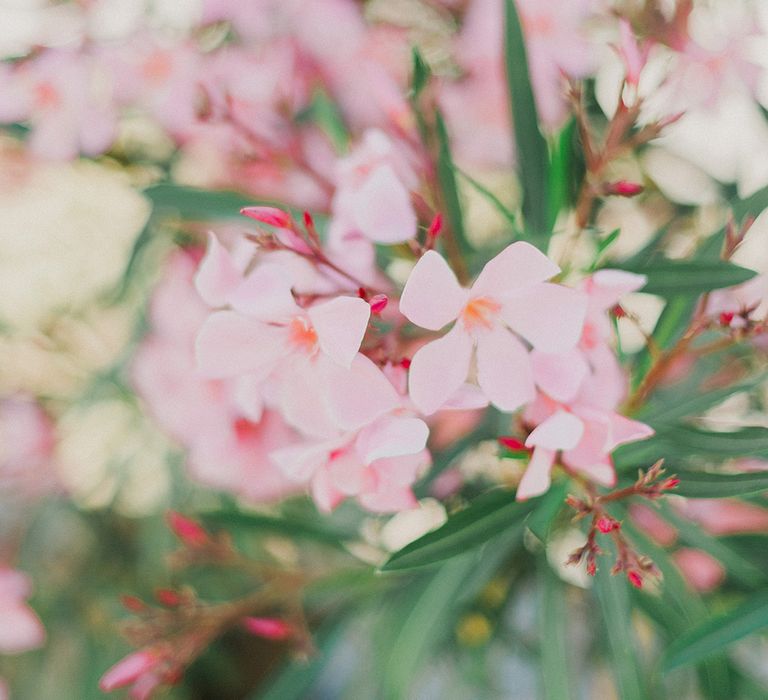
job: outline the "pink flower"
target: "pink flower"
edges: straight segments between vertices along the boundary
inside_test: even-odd
[[[512,244],[487,263],[470,289],[463,289],[442,256],[434,251],[427,252],[415,266],[405,286],[400,302],[400,311],[414,324],[433,331],[439,330],[452,321],[457,321],[448,333],[420,348],[412,358],[409,381],[411,399],[421,412],[430,414],[441,408],[466,380],[475,347],[477,358],[477,382],[488,400],[501,410],[512,411],[535,398],[535,389],[528,351],[517,335],[521,335],[536,348],[549,352],[562,352],[572,348],[579,339],[586,309],[586,299],[581,293],[544,281],[559,272],[559,268],[536,248],[523,242]]]
[[[27,651],[41,646],[45,641],[45,631],[40,620],[32,609],[25,602],[31,592],[31,584],[28,577],[22,573],[8,568],[0,568],[0,654],[15,654]]]
[[[132,686],[130,697],[134,700],[147,700],[158,686],[165,682],[162,674],[157,671],[161,659],[155,654],[147,650],[141,650],[130,654],[106,671],[99,681],[99,688],[106,693],[127,686]]]
[[[117,117],[110,88],[110,76],[105,74],[104,65],[89,54],[61,49],[48,49],[38,56],[21,62],[12,68],[5,66],[0,67],[0,122],[28,121],[31,127],[30,147],[36,155],[49,159],[73,159],[81,152],[92,157],[107,150],[115,138]]]
[[[395,415],[386,415],[357,431],[353,431],[335,438],[315,443],[302,444],[274,451],[271,455],[272,460],[289,476],[300,482],[309,481],[313,498],[321,510],[329,512],[346,498],[355,496],[363,507],[374,512],[393,512],[414,507],[417,502],[410,488],[418,476],[430,463],[429,453],[425,449],[429,429],[421,419]]]
[[[350,154],[338,162],[336,181],[337,187],[332,204],[333,217],[329,234],[331,248],[336,240],[358,233],[369,241],[387,244],[399,243],[414,237],[417,230],[417,219],[410,200],[409,190],[416,185],[415,176],[403,155],[397,151],[392,141],[382,131],[370,130],[365,133],[361,143]]]
[[[704,593],[712,591],[723,581],[726,572],[722,564],[715,558],[706,552],[699,549],[689,548],[681,548],[672,555],[675,563],[681,571],[688,582],[695,590]]]

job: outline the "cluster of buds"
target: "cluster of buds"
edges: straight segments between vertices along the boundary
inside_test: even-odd
[[[198,523],[174,511],[167,515],[168,525],[184,546],[171,557],[174,566],[197,564],[241,564],[259,574],[255,592],[239,599],[213,604],[200,600],[191,588],[162,588],[155,591],[155,603],[148,603],[135,596],[127,595],[122,597],[123,606],[136,617],[123,624],[123,635],[136,650],[105,672],[100,681],[100,688],[106,692],[131,686],[130,698],[146,700],[161,686],[174,685],[180,681],[186,668],[202,654],[215,639],[230,629],[238,627],[256,636],[275,642],[289,642],[301,653],[311,650],[311,638],[302,612],[301,595],[303,580],[292,573],[245,560],[233,547],[227,535],[211,535]]]
[[[659,571],[652,561],[647,557],[638,553],[624,536],[621,522],[613,517],[605,508],[606,503],[621,500],[635,496],[639,496],[652,500],[656,500],[679,484],[679,479],[674,476],[663,478],[663,460],[660,460],[645,472],[640,471],[636,482],[631,486],[603,495],[597,495],[592,487],[588,486],[589,494],[588,499],[581,499],[569,494],[565,502],[576,511],[575,521],[589,516],[591,520],[587,540],[583,546],[572,552],[567,561],[568,565],[576,565],[585,559],[587,573],[593,577],[597,570],[597,558],[604,553],[598,543],[598,535],[609,535],[614,543],[617,555],[616,560],[611,570],[612,574],[624,573],[631,584],[640,589],[646,576],[659,577]]]

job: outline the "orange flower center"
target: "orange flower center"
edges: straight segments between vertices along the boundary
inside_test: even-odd
[[[289,326],[289,341],[298,349],[309,354],[313,353],[317,344],[317,334],[308,319],[300,316],[291,319]]]
[[[461,318],[467,330],[472,330],[481,327],[487,329],[492,329],[494,317],[500,312],[501,307],[497,302],[490,298],[486,297],[477,297],[469,301],[465,306],[461,313]]]

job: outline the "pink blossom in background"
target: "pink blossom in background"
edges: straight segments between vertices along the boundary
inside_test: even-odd
[[[8,568],[0,568],[0,654],[18,654],[42,646],[45,641],[45,631],[41,622],[33,610],[27,605],[26,601],[31,594],[31,582],[25,574]]]
[[[197,294],[193,284],[200,257],[192,251],[178,251],[168,261],[163,278],[153,294],[150,310],[151,332],[142,342],[132,364],[132,379],[137,391],[147,404],[151,413],[165,431],[187,449],[187,468],[194,479],[211,487],[237,494],[254,503],[279,499],[296,490],[295,485],[270,466],[266,456],[272,446],[289,444],[298,437],[279,416],[270,411],[262,412],[260,398],[244,392],[236,381],[206,379],[197,375],[194,356],[194,338],[209,311]]]
[[[533,374],[527,348],[518,337],[518,332],[536,348],[550,352],[566,351],[575,345],[581,332],[587,301],[580,292],[544,281],[558,273],[559,268],[533,246],[517,241],[487,263],[470,289],[463,289],[440,253],[431,250],[421,257],[406,283],[400,302],[400,311],[415,325],[437,332],[451,322],[457,321],[446,334],[420,348],[412,358],[409,385],[411,400],[426,415],[436,412],[466,380],[475,347],[477,358],[477,381],[488,400],[502,410],[511,412],[535,397]]]
[[[32,132],[28,143],[35,155],[50,159],[73,159],[80,153],[91,156],[99,155],[110,147],[116,135],[117,115],[113,92],[113,76],[98,58],[87,53],[61,49],[49,49],[37,56],[26,59],[12,66],[4,65],[0,68],[0,122],[29,122]]]

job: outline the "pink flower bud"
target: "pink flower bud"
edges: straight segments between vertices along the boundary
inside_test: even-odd
[[[174,511],[169,511],[166,516],[167,522],[170,528],[179,539],[186,544],[193,547],[199,547],[205,545],[209,540],[208,534],[205,531],[198,523]]]
[[[722,312],[719,317],[719,322],[721,326],[730,326],[730,325],[734,318],[735,314],[734,312]]]
[[[633,570],[627,571],[627,578],[632,585],[636,588],[641,589],[643,585],[643,581],[642,577],[639,572]]]
[[[436,238],[441,232],[443,227],[443,219],[442,214],[439,212],[435,214],[435,215],[432,221],[429,226],[427,233],[427,238],[432,239]]]
[[[511,437],[498,437],[498,443],[505,448],[512,451],[527,451],[527,448],[523,442],[515,438]]]
[[[121,598],[122,605],[128,610],[135,613],[140,613],[146,611],[147,605],[141,600],[138,597],[130,595],[123,595]]]
[[[604,194],[609,195],[613,195],[625,197],[633,197],[643,192],[644,187],[640,184],[622,180],[611,183],[606,183],[603,187]]]
[[[388,299],[387,295],[383,294],[377,294],[371,298],[369,302],[371,309],[371,313],[376,314],[380,314],[387,307],[388,303]]]
[[[170,589],[159,589],[155,591],[155,597],[160,604],[167,607],[177,607],[181,602],[181,597],[177,592]]]
[[[597,528],[601,533],[606,534],[611,532],[620,528],[620,523],[615,520],[611,518],[605,517],[600,517],[597,522]]]
[[[288,228],[293,224],[290,215],[286,212],[278,208],[261,206],[256,206],[252,207],[245,207],[240,210],[240,214],[266,224],[282,228]]]
[[[139,651],[128,655],[104,673],[99,682],[99,686],[102,691],[107,692],[132,684],[141,676],[153,669],[157,662],[157,658],[151,653],[147,651]]]
[[[243,619],[243,625],[248,631],[257,636],[272,640],[283,640],[289,637],[292,633],[292,629],[290,625],[282,620],[275,618],[247,617]]]

